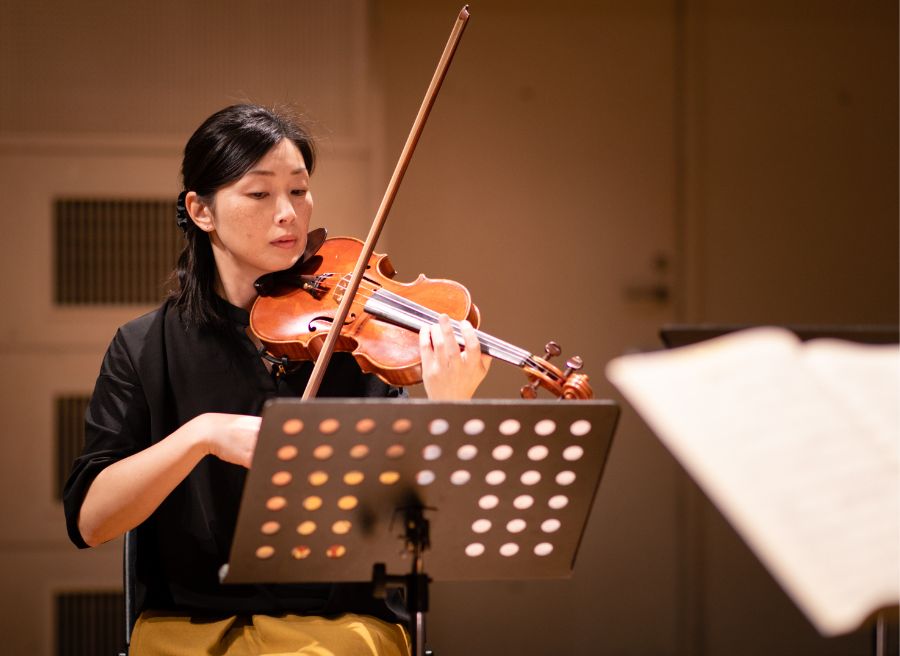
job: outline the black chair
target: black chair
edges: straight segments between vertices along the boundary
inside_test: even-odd
[[[136,588],[136,547],[137,539],[136,530],[131,530],[124,535],[123,562],[124,622],[124,646],[117,656],[128,656],[130,645],[131,636],[138,614],[136,606],[137,599]]]

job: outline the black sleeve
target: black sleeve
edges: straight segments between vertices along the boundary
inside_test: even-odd
[[[105,355],[85,417],[85,445],[82,453],[75,461],[62,495],[68,534],[73,543],[80,548],[87,548],[78,528],[78,519],[84,498],[92,482],[104,468],[149,446],[149,413],[145,397],[121,329],[114,338]]]

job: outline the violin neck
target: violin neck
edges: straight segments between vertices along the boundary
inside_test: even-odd
[[[385,289],[381,287],[366,300],[364,310],[382,319],[417,332],[424,327],[436,324],[439,318],[439,313]],[[523,368],[533,363],[532,356],[529,352],[490,335],[480,330],[476,330],[482,352],[518,367]],[[462,335],[459,321],[451,319],[451,324],[457,343],[464,347],[465,343]]]

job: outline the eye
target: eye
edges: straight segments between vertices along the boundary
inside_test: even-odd
[[[255,199],[260,200],[265,198],[268,196],[268,192],[258,191],[260,192],[252,192],[248,193],[248,196]]]
[[[308,193],[308,189],[295,189],[291,191],[291,194],[298,197],[304,197]]]

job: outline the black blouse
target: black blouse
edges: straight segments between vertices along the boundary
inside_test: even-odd
[[[205,412],[259,415],[265,401],[278,396],[300,397],[312,370],[312,363],[304,363],[298,370],[276,378],[269,373],[245,331],[250,321],[247,311],[227,305],[235,334],[217,334],[186,326],[177,310],[168,303],[120,328],[107,350],[86,415],[85,452],[76,460],[64,491],[64,504],[69,538],[80,548],[87,547],[77,527],[79,511],[90,484],[102,469],[165,438],[185,422]],[[247,470],[207,455],[137,530],[137,560],[138,608],[174,610],[188,614],[292,613],[327,614],[358,612],[393,619],[382,603],[373,601],[369,586],[352,584],[267,585],[219,584],[218,571],[228,558]],[[361,371],[350,354],[335,353],[320,386],[320,397],[397,397],[404,393]]]

